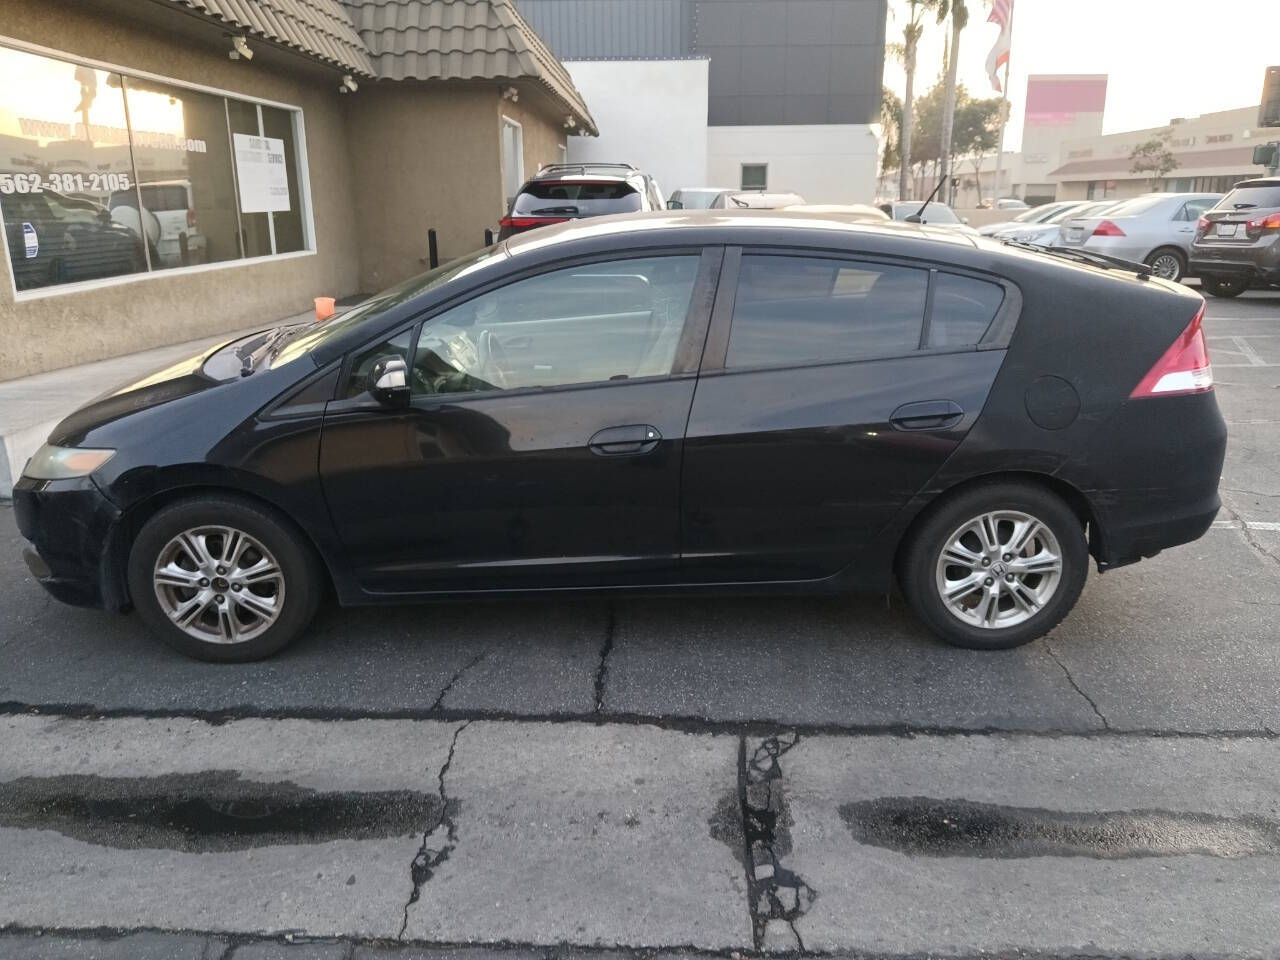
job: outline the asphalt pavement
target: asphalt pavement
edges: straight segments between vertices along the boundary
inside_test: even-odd
[[[940,646],[909,616],[900,597],[568,600],[322,611],[306,639],[264,664],[221,666],[191,662],[149,640],[136,618],[53,604],[25,574],[10,508],[0,514],[0,957],[451,957],[795,952],[868,956],[1280,956],[1280,764],[1280,294],[1251,293],[1235,301],[1209,300],[1205,325],[1230,438],[1218,523],[1201,541],[1090,580],[1072,615],[1046,639],[1017,650],[983,654]]]

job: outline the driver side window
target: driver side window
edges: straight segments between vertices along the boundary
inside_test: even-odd
[[[424,323],[414,355],[411,381],[415,395],[451,394],[624,380],[670,374],[700,263],[696,254],[618,260],[569,267],[521,280],[474,298]]]

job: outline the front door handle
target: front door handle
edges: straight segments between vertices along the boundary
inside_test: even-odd
[[[963,409],[952,400],[932,400],[908,403],[900,406],[890,415],[889,422],[895,428],[901,430],[929,430],[946,428],[955,425],[964,415]]]
[[[593,435],[588,442],[588,447],[593,453],[603,456],[636,455],[648,453],[657,448],[662,436],[655,426],[644,424],[611,427],[603,429]]]

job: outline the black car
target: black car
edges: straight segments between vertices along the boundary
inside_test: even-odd
[[[680,213],[567,224],[501,244],[418,277],[325,323],[287,327],[232,343],[95,401],[59,424],[14,489],[16,512],[32,572],[57,599],[119,610],[132,604],[168,643],[198,658],[239,661],[269,655],[302,633],[326,589],[345,605],[586,590],[802,592],[888,591],[895,575],[921,619],[945,641],[976,648],[1012,647],[1042,635],[1068,614],[1085,581],[1090,552],[1104,571],[1201,537],[1214,519],[1226,439],[1201,328],[1203,298],[1183,287],[1074,252],[1069,260],[914,224],[853,222],[797,213]]]
[[[1240,182],[1212,208],[1200,216],[1192,248],[1191,267],[1200,277],[1203,288],[1213,296],[1228,298],[1240,295],[1252,284],[1280,286],[1280,178],[1263,178]]]
[[[662,210],[665,206],[660,190],[652,177],[625,163],[569,163],[545,166],[523,185],[512,202],[508,215],[501,219],[498,240],[504,240],[521,232],[571,220],[632,212],[648,212]]]
[[[147,268],[146,253],[139,235],[121,224],[114,222],[106,208],[92,201],[43,190],[37,193],[0,195],[0,206],[16,289],[20,291],[70,282],[91,280],[143,271]]]

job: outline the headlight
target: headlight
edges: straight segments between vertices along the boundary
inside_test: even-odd
[[[110,449],[93,449],[61,447],[44,443],[26,464],[22,474],[30,479],[45,480],[66,479],[87,476],[107,462],[117,451]]]

